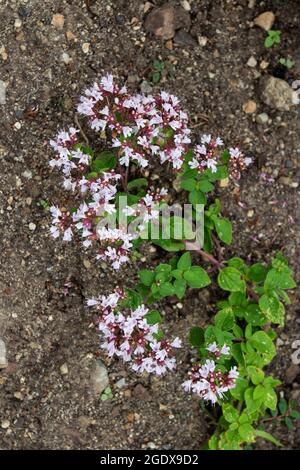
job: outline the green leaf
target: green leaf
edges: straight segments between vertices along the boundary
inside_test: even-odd
[[[238,420],[239,414],[236,408],[234,408],[231,404],[227,403],[229,404],[224,404],[222,407],[223,415],[227,422],[232,423],[236,422]]]
[[[240,377],[236,380],[236,384],[235,388],[230,390],[230,395],[231,393],[232,397],[239,401],[244,400],[244,396],[245,392],[246,391],[248,386],[248,381],[244,378]]]
[[[213,191],[214,187],[214,185],[210,183],[207,179],[203,179],[198,182],[197,187],[199,190],[205,193],[208,192]]]
[[[182,279],[183,275],[183,271],[179,269],[176,269],[171,271],[171,275],[176,279]]]
[[[179,299],[181,299],[184,297],[186,289],[186,281],[183,279],[175,279],[175,280],[173,284],[174,288],[174,292]]]
[[[268,36],[265,39],[265,40],[264,44],[266,48],[269,48],[273,46],[273,41],[272,37]]]
[[[252,336],[249,341],[250,341],[251,345],[260,352],[264,354],[267,354],[273,357],[276,353],[276,350],[274,345],[272,341],[267,334],[263,331],[256,331]]]
[[[267,376],[264,381],[264,385],[269,388],[273,388],[277,386],[281,385],[282,382],[280,380],[276,379],[275,379],[271,376]]]
[[[247,266],[246,265],[243,259],[242,259],[238,257],[232,257],[227,263],[229,267],[232,267],[244,274],[246,271]]]
[[[144,269],[144,270],[139,271],[138,275],[142,283],[143,284],[148,287],[150,287],[154,281],[155,279],[155,273],[149,270]]]
[[[300,420],[300,412],[296,410],[292,410],[290,413],[290,417],[291,417],[297,420]]]
[[[268,273],[266,278],[265,285],[268,288],[292,289],[296,287],[296,283],[295,282],[289,273],[285,271],[281,271],[272,268]]]
[[[266,391],[264,398],[264,405],[272,410],[276,410],[277,404],[277,395],[273,388],[267,388]]]
[[[249,304],[244,312],[244,317],[247,322],[253,326],[263,326],[267,321],[257,304]]]
[[[187,179],[182,179],[181,184],[181,188],[185,190],[190,192],[194,190],[195,190],[196,186],[196,180],[193,178],[185,178]]]
[[[159,312],[155,310],[148,312],[145,316],[146,319],[148,324],[150,325],[154,325],[161,322],[161,316]]]
[[[247,275],[250,280],[257,283],[262,282],[265,280],[267,273],[267,268],[260,263],[255,263],[257,264],[253,264],[249,269]]]
[[[190,287],[195,288],[201,288],[205,287],[211,283],[211,281],[208,275],[204,269],[198,266],[192,266],[189,270],[185,271],[183,275],[184,278],[187,282]]]
[[[126,298],[123,300],[124,304],[122,305],[127,306],[128,306],[135,309],[142,303],[142,297],[140,293],[135,291],[131,289],[125,288]],[[148,292],[148,289],[145,290]]]
[[[170,273],[172,268],[171,268],[170,264],[165,263],[161,263],[155,268],[155,272],[157,273],[161,273],[161,272],[169,274]]]
[[[227,331],[231,330],[233,327],[235,323],[235,319],[231,307],[222,310],[216,314],[215,318],[215,322],[216,326],[222,330]]]
[[[282,445],[280,441],[276,439],[276,438],[269,433],[263,430],[255,430],[256,436],[260,437],[271,442],[277,446],[278,447],[282,447]]]
[[[191,266],[191,256],[189,252],[185,252],[180,258],[177,264],[177,268],[180,270],[184,271],[189,269]]]
[[[155,276],[155,282],[161,284],[168,281],[169,279],[169,273],[165,271],[159,271]]]
[[[200,347],[203,345],[204,341],[204,331],[202,328],[198,327],[192,327],[189,334],[189,341],[192,347]]]
[[[217,435],[214,435],[209,439],[208,444],[209,450],[217,450],[218,448],[218,439]]]
[[[254,400],[253,393],[253,388],[247,388],[247,390],[245,392],[244,397],[246,402],[247,408],[247,412],[250,414],[256,413],[260,408],[263,401],[260,399]]]
[[[285,423],[289,430],[290,430],[294,429],[294,425],[292,421],[289,417],[285,417],[284,422],[285,420]]]
[[[254,388],[253,395],[253,399],[255,400],[264,399],[266,394],[266,390],[264,386],[260,384],[259,384]]]
[[[185,249],[185,245],[182,241],[171,239],[167,239],[165,240],[152,240],[152,243],[157,245],[169,252],[176,252],[181,251]]]
[[[190,203],[194,206],[196,206],[196,204],[205,204],[206,202],[206,198],[204,194],[200,191],[194,190],[189,193],[189,197],[188,198]]]
[[[170,282],[166,282],[162,284],[161,284],[159,288],[159,292],[162,297],[166,297],[169,296],[174,295],[175,291],[173,286]]]
[[[216,229],[216,231],[220,240],[229,245],[232,241],[232,225],[230,221],[224,218],[223,218],[213,215],[212,218],[213,221]]]
[[[288,408],[288,404],[286,400],[283,398],[281,398],[279,402],[278,407],[280,411],[280,413],[284,415],[286,412]]]
[[[228,300],[229,300],[230,305],[235,306],[240,306],[246,308],[248,304],[248,301],[245,295],[246,294],[244,294],[240,292],[232,292],[229,296]]]
[[[128,183],[127,187],[129,191],[133,189],[140,189],[148,186],[148,182],[146,178],[139,178],[133,180]]]
[[[249,373],[250,378],[254,385],[257,385],[261,383],[264,379],[265,375],[263,371],[257,367],[253,366],[248,366],[247,369],[248,375]]]
[[[99,155],[92,163],[91,167],[91,171],[99,173],[103,171],[109,170],[115,168],[117,163],[117,159],[115,155],[108,151],[104,151],[99,154]]]
[[[278,324],[282,326],[284,325],[284,306],[276,297],[265,294],[259,299],[259,306],[261,310],[266,317],[269,321],[275,324]]]
[[[156,59],[156,60],[153,61],[153,67],[157,70],[162,71],[164,68],[164,62],[161,61]]]
[[[246,284],[244,280],[242,280],[241,274],[237,269],[230,267],[226,267],[221,270],[218,276],[218,283],[220,287],[224,290],[232,292],[240,292],[244,293],[246,290]]]
[[[250,443],[255,441],[255,438],[256,434],[255,430],[249,423],[245,423],[245,424],[240,425],[238,430],[239,434],[245,442],[249,442]]]
[[[152,79],[153,83],[157,83],[159,82],[161,77],[161,74],[158,70],[156,73],[155,71],[152,75]]]
[[[216,172],[212,172],[212,170],[206,170],[206,174],[211,182],[224,179],[228,177],[229,175],[228,169],[226,165],[219,165]]]

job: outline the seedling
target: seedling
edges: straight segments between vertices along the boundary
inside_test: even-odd
[[[266,48],[269,48],[276,44],[280,44],[281,40],[281,31],[279,30],[270,30],[267,32],[267,36],[265,40],[264,44]]]
[[[295,64],[295,63],[292,59],[288,58],[280,58],[278,62],[282,65],[288,69],[291,69]]]

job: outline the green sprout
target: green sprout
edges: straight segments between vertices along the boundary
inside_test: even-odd
[[[102,401],[106,401],[111,399],[113,398],[113,394],[111,388],[109,387],[107,387],[102,393],[100,397],[100,398]]]
[[[291,69],[295,64],[295,63],[292,59],[288,58],[280,58],[278,62],[282,65],[288,69]]]
[[[280,44],[281,42],[281,31],[279,30],[270,30],[266,33],[268,34],[265,40],[264,44],[266,48],[270,48],[271,47],[275,44]]]
[[[151,69],[150,76],[150,80],[155,84],[159,83],[163,77],[164,76],[171,75],[173,72],[173,66],[170,62],[166,61],[166,62],[158,60],[154,60]]]

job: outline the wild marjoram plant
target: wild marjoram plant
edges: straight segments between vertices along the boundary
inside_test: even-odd
[[[146,168],[161,164],[181,182],[181,188],[188,192],[188,200],[193,207],[192,214],[193,223],[199,218],[198,205],[204,204],[204,241],[201,247],[196,244],[195,252],[212,265],[208,272],[218,271],[217,280],[222,300],[217,303],[218,310],[212,323],[203,329],[197,326],[190,331],[190,343],[199,352],[199,360],[194,363],[183,386],[184,390],[196,394],[208,406],[220,407],[222,412],[213,435],[207,445],[208,449],[240,449],[254,442],[258,435],[280,446],[276,439],[258,426],[260,421],[269,411],[274,412],[277,408],[277,396],[274,388],[281,383],[263,371],[277,353],[274,344],[276,333],[270,324],[284,326],[285,303],[291,303],[285,290],[294,288],[295,284],[285,258],[279,253],[272,259],[270,267],[260,263],[249,266],[239,257],[225,261],[213,257],[214,249],[221,242],[229,245],[232,240],[231,222],[221,216],[221,205],[219,200],[207,202],[209,192],[213,191],[215,182],[228,177],[239,179],[243,170],[251,163],[251,159],[245,157],[238,147],[223,151],[223,139],[203,135],[199,144],[192,148],[187,114],[181,110],[178,99],[164,91],[154,96],[132,95],[114,83],[112,76],[108,75],[85,91],[78,106],[78,112],[87,117],[89,126],[96,131],[104,143],[105,149],[102,153],[92,149],[82,129],[71,128],[67,131],[61,131],[51,143],[57,155],[49,164],[63,171],[63,186],[69,193],[68,199],[71,203],[69,209],[51,206],[52,221],[51,232],[54,238],[61,236],[66,242],[79,235],[84,248],[93,251],[98,259],[110,264],[116,271],[126,263],[148,233],[150,224],[160,220],[160,211],[168,199],[167,189],[150,185],[145,175]],[[168,263],[160,264],[153,270],[144,269],[138,272],[140,282],[135,290],[116,287],[114,292],[87,301],[88,306],[97,309],[99,331],[103,340],[101,346],[110,357],[116,356],[129,364],[138,373],[146,372],[161,375],[176,368],[176,349],[182,347],[180,338],[167,339],[160,328],[161,316],[159,312],[146,307],[166,297],[175,295],[181,300],[190,288],[204,288],[212,282],[207,271],[193,262],[190,252],[185,250],[194,242],[184,234],[178,240],[171,229],[171,238],[167,239],[161,235],[151,241],[169,252],[179,252]],[[134,230],[129,233],[122,217],[134,223]],[[169,224],[173,230],[178,216],[170,219]],[[86,143],[78,142],[80,132]]]

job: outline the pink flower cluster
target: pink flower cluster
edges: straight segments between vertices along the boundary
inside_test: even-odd
[[[229,151],[230,155],[229,166],[229,172],[232,176],[232,177],[236,179],[240,179],[241,175],[241,172],[245,170],[247,166],[249,166],[252,162],[252,158],[250,157],[245,157],[241,150],[237,147],[233,148],[230,148]]]
[[[231,368],[228,372],[222,372],[218,367],[214,360],[207,359],[203,365],[194,365],[188,373],[189,379],[185,381],[182,385],[186,392],[192,392],[204,400],[210,401],[213,405],[214,404],[223,399],[226,392],[236,387],[236,380],[239,376],[239,372],[235,366]],[[217,358],[219,358],[223,355],[229,355],[230,353],[229,347],[225,345],[221,348],[217,347],[216,343],[213,343],[206,348],[210,352]]]
[[[176,366],[176,360],[174,356],[174,350],[181,347],[181,342],[177,337],[171,342],[165,339],[157,340],[158,324],[150,325],[147,321],[147,315],[149,311],[143,304],[134,309],[120,309],[119,302],[124,299],[124,293],[117,288],[113,293],[107,296],[102,296],[98,299],[91,299],[86,303],[90,307],[96,307],[99,315],[98,321],[99,329],[104,339],[101,348],[106,351],[109,357],[117,356],[125,362],[130,362],[133,370],[139,373],[146,372],[161,375],[165,374],[169,370],[174,370]]]
[[[222,164],[221,158],[222,154],[219,149],[223,146],[223,140],[219,137],[213,140],[210,134],[204,134],[201,138],[201,145],[195,145],[193,158],[188,163],[191,169],[196,169],[201,173],[208,169],[210,169],[213,173],[217,172],[218,166]],[[229,149],[229,160],[228,167],[230,176],[236,179],[239,179],[243,170],[252,163],[252,158],[245,157],[238,147]]]
[[[204,134],[201,138],[201,145],[196,145],[194,152],[194,156],[192,160],[188,163],[191,169],[197,169],[200,173],[209,168],[212,172],[216,172],[218,165],[220,156],[218,156],[218,148],[223,146],[223,140],[218,136],[216,140],[212,140],[211,135]]]
[[[78,148],[77,143],[77,130],[71,127],[68,132],[64,131],[59,132],[55,140],[50,141],[58,156],[50,161],[50,166],[62,169],[64,176],[63,187],[74,194],[74,200],[82,201],[77,209],[73,207],[72,211],[63,210],[55,206],[51,206],[52,224],[49,232],[57,239],[61,234],[64,241],[71,241],[75,233],[79,233],[82,239],[82,243],[85,248],[90,247],[94,241],[100,242],[100,247],[97,253],[96,258],[110,263],[114,269],[118,269],[129,260],[129,252],[132,247],[132,240],[138,237],[138,232],[133,235],[127,232],[126,228],[108,228],[103,224],[97,229],[98,225],[101,220],[105,222],[105,217],[110,214],[115,214],[117,210],[115,198],[118,190],[118,184],[122,177],[113,170],[104,172],[95,177],[87,177],[92,157]],[[145,223],[158,217],[157,205],[168,192],[162,189],[155,193],[148,192],[134,208],[127,206],[124,210],[124,214],[139,216],[139,231],[143,230]]]
[[[128,234],[127,225],[110,228],[105,224],[107,216],[117,213],[116,197],[121,182],[126,190],[126,172],[121,165],[128,167],[131,162],[143,169],[156,158],[160,163],[169,162],[175,170],[181,170],[190,142],[190,131],[187,125],[188,120],[186,112],[182,112],[178,98],[164,91],[154,96],[146,96],[141,94],[129,95],[125,87],[120,88],[113,80],[112,75],[107,75],[85,91],[78,106],[78,112],[87,117],[91,128],[101,133],[109,147],[116,149],[119,165],[119,174],[113,170],[98,172],[91,171],[93,160],[92,151],[78,143],[78,130],[73,127],[59,132],[50,143],[56,153],[56,157],[50,160],[50,166],[63,172],[63,187],[72,193],[75,207],[69,211],[55,206],[51,206],[52,222],[50,230],[53,237],[58,238],[61,234],[64,241],[70,241],[77,232],[81,236],[83,247],[88,248],[96,241],[100,242],[100,248],[96,253],[97,259],[109,262],[115,270],[128,261],[133,239],[138,238],[147,227],[147,223],[159,220],[159,204],[168,192],[164,189],[149,191],[133,206],[127,205],[123,210],[123,216],[135,217],[135,230]],[[192,159],[188,163],[191,168],[202,172],[208,169],[216,173],[218,165],[222,163],[219,149],[224,145],[221,137],[213,140],[211,135],[202,135],[201,144],[195,147]],[[240,178],[240,173],[252,160],[245,157],[238,148],[230,148],[229,172],[236,178]]]
[[[189,136],[191,131],[187,126],[188,118],[187,114],[181,110],[178,98],[164,91],[154,96],[150,95],[146,96],[141,94],[129,95],[124,85],[121,89],[113,80],[112,74],[101,79],[100,83],[95,83],[92,87],[85,90],[85,95],[81,96],[77,111],[87,117],[91,128],[106,134],[111,140],[111,146],[117,148],[120,164],[128,167],[130,162],[134,163],[143,168],[149,165],[149,157],[159,158],[161,163],[170,162],[174,169],[180,169],[183,163],[185,154],[191,141]]]

